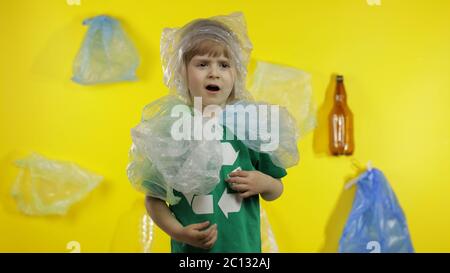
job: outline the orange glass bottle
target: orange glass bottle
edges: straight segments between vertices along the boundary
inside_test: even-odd
[[[329,138],[330,152],[334,155],[352,155],[354,151],[353,119],[353,115],[347,104],[347,98],[342,75],[337,75],[336,80],[336,85],[334,97],[334,102],[332,110],[329,116],[329,124],[330,140]]]

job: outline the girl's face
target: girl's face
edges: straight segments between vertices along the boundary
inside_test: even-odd
[[[229,59],[223,55],[223,54],[217,57],[206,55],[195,55],[190,61],[187,66],[187,73],[188,87],[190,92],[191,98],[196,97],[202,97],[202,102],[203,106],[211,105],[214,104],[223,107],[226,103],[233,89],[234,85],[236,72]]]

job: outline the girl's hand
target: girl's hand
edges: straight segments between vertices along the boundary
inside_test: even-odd
[[[236,171],[229,174],[230,178],[225,180],[226,182],[230,183],[231,188],[236,191],[240,192],[240,197],[245,198],[258,194],[263,194],[267,192],[270,188],[270,183],[273,183],[274,178],[259,171],[245,171],[239,170],[241,171]]]
[[[177,240],[199,248],[206,249],[212,248],[215,243],[217,239],[217,224],[212,225],[208,227],[209,221],[198,223],[189,225],[182,228],[179,235]]]

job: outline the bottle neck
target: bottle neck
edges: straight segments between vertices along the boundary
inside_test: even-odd
[[[335,94],[334,99],[336,103],[341,103],[345,104],[347,99],[346,94],[345,88],[342,81],[338,81],[336,84]]]

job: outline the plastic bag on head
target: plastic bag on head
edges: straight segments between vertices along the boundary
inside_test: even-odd
[[[365,172],[358,178],[357,183],[358,187],[352,209],[339,243],[339,252],[361,253],[376,252],[380,253],[414,252],[409,233],[405,216],[391,187],[381,171],[377,169],[372,169]]]
[[[247,73],[247,66],[252,48],[252,45],[248,37],[244,15],[241,13],[231,13],[233,14],[227,15],[195,20],[181,28],[167,28],[163,30],[160,48],[164,77],[164,81],[174,95],[178,94],[187,102],[190,100],[187,86],[185,79],[185,64],[183,58],[184,54],[198,41],[207,39],[219,42],[219,43],[225,45],[231,55],[231,61],[235,64],[237,72],[237,77],[235,83],[235,96],[238,100],[251,97],[245,88],[245,81]]]
[[[99,176],[81,168],[75,164],[70,162],[57,161],[49,160],[38,154],[34,153],[26,158],[16,161],[16,165],[21,169],[12,189],[11,193],[18,203],[18,208],[24,213],[30,215],[64,215],[73,204],[81,200],[99,184],[103,178]]]
[[[83,24],[90,26],[73,65],[73,80],[78,83],[87,85],[90,84],[107,83],[136,80],[135,71],[139,64],[139,59],[138,54],[130,39],[126,35],[122,29],[119,22],[111,17],[102,15],[92,18],[83,21]]]

